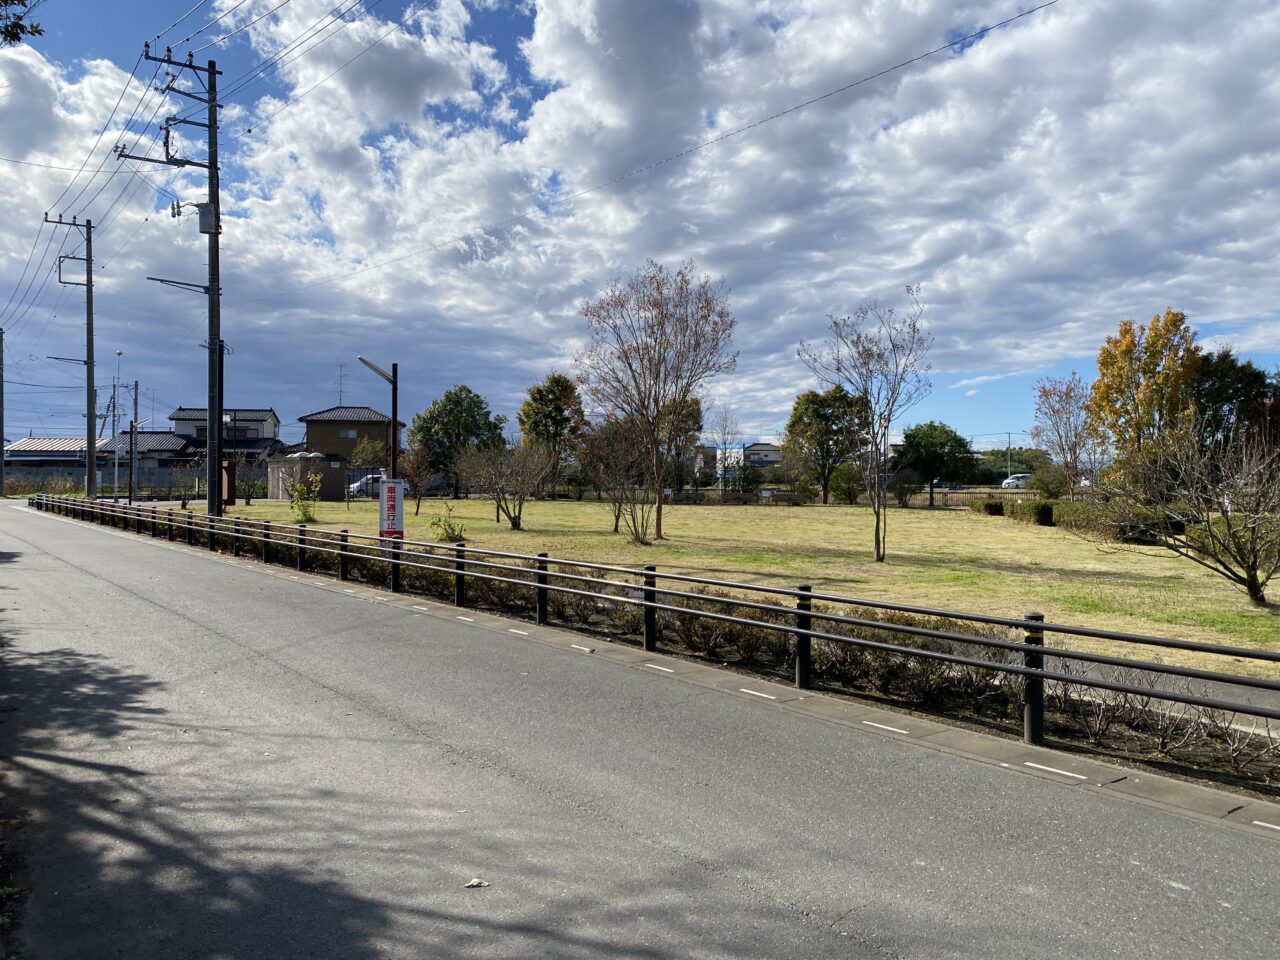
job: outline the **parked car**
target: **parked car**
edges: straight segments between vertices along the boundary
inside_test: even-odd
[[[350,496],[354,498],[363,496],[374,497],[378,496],[381,482],[384,478],[379,475],[368,475],[349,485],[348,490]]]
[[[1026,486],[1032,475],[1025,473],[1011,475],[1000,484],[1003,489],[1022,489]]]

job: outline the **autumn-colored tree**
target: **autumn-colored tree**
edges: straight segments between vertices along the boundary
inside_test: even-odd
[[[1157,438],[1165,428],[1176,426],[1187,413],[1190,400],[1190,389],[1199,359],[1195,331],[1188,325],[1185,313],[1168,308],[1163,315],[1156,315],[1148,325],[1136,324],[1129,320],[1122,321],[1116,335],[1108,337],[1100,350],[1097,362],[1098,376],[1093,385],[1087,407],[1090,424],[1111,442],[1119,460],[1139,452],[1144,444]]]
[[[1074,370],[1068,378],[1042,378],[1036,382],[1035,423],[1031,431],[1032,439],[1046,450],[1064,472],[1067,498],[1074,500],[1083,480],[1091,476],[1101,463],[1103,446],[1096,430],[1092,428],[1088,414],[1090,388]]]
[[[662,540],[662,485],[674,448],[682,418],[667,416],[669,411],[681,411],[711,377],[734,371],[737,355],[731,349],[735,324],[723,283],[696,276],[696,266],[690,259],[673,272],[651,260],[624,283],[614,280],[600,296],[583,304],[582,312],[588,326],[588,346],[575,358],[582,379],[598,411],[631,421],[640,432],[648,458],[648,468],[654,491],[654,537]]]
[[[411,443],[399,460],[399,471],[406,484],[407,493],[415,500],[415,516],[419,516],[421,501],[432,479],[437,474],[431,467],[429,453],[425,447]]]
[[[492,444],[469,447],[456,457],[456,468],[463,483],[495,502],[495,513],[506,518],[512,530],[523,530],[523,509],[527,501],[542,485],[552,466],[552,455],[548,446],[541,441],[532,439],[522,443]]]
[[[572,378],[562,373],[552,372],[541,382],[530,386],[526,399],[517,414],[518,424],[523,437],[543,443],[550,452],[552,464],[547,480],[548,489],[554,494],[563,465],[575,439],[585,427],[586,422],[577,385]]]
[[[806,391],[796,396],[781,446],[787,461],[801,477],[810,478],[818,484],[823,504],[828,504],[833,471],[856,455],[866,443],[866,403],[847,392],[839,383],[824,392]]]

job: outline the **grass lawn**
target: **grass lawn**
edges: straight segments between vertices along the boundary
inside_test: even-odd
[[[526,506],[523,532],[495,522],[492,502],[423,500],[420,516],[407,518],[406,538],[434,541],[428,519],[449,503],[464,526],[468,545],[531,554],[545,550],[554,557],[631,565],[657,564],[659,569],[754,583],[791,586],[809,582],[816,590],[901,603],[1016,617],[1031,609],[1043,612],[1049,621],[1247,646],[1280,646],[1280,604],[1261,612],[1225,580],[1163,550],[1106,550],[1064,531],[956,510],[892,509],[888,515],[888,561],[877,565],[870,558],[872,512],[866,506],[736,507],[681,505],[664,508],[666,542],[637,547],[611,531],[611,513],[595,502],[535,502]],[[355,504],[319,504],[315,527],[376,534],[377,504],[368,501]],[[288,503],[261,501],[227,510],[228,515],[291,523]],[[1218,669],[1275,672],[1260,664],[1226,664],[1218,657],[1188,660]]]

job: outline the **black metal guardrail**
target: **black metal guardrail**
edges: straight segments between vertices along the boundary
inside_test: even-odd
[[[125,504],[40,494],[27,501],[38,510],[160,537],[218,550],[221,546],[238,556],[250,545],[266,560],[271,544],[292,553],[298,571],[309,570],[313,553],[335,556],[338,579],[349,580],[353,559],[387,565],[391,592],[402,592],[403,570],[429,571],[451,577],[454,605],[467,606],[467,582],[474,579],[529,589],[538,625],[548,623],[548,597],[552,592],[643,609],[642,648],[657,650],[659,611],[774,631],[793,638],[794,684],[801,689],[812,685],[814,639],[1023,677],[1024,741],[1039,745],[1044,739],[1045,681],[1072,684],[1280,721],[1280,680],[1061,647],[1045,648],[1045,635],[1112,641],[1134,649],[1155,648],[1280,664],[1280,652],[1044,622],[1042,614],[1028,612],[1021,619],[953,611],[815,592],[807,585],[785,588],[623,566],[483,549],[457,544],[425,543],[241,518],[218,518],[151,505]],[[1212,695],[1131,683],[1090,673],[1068,673],[1045,665],[1046,659],[1121,668],[1152,677],[1177,677],[1276,694],[1273,704],[1235,702]],[[881,611],[1021,631],[1021,642],[813,608],[816,601],[847,611]],[[831,632],[834,626],[870,629],[892,637],[948,641],[988,655],[979,656]],[[681,605],[682,600],[753,612],[751,617]],[[720,588],[739,595],[696,594],[680,587]],[[750,599],[750,595],[780,598],[792,605]]]

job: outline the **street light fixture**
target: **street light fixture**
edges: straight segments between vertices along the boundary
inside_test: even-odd
[[[398,399],[398,363],[393,363],[389,374],[381,368],[364,357],[357,355],[357,360],[389,384],[392,392],[391,414],[390,475],[388,479],[393,480],[397,478],[397,464],[399,444]]]

